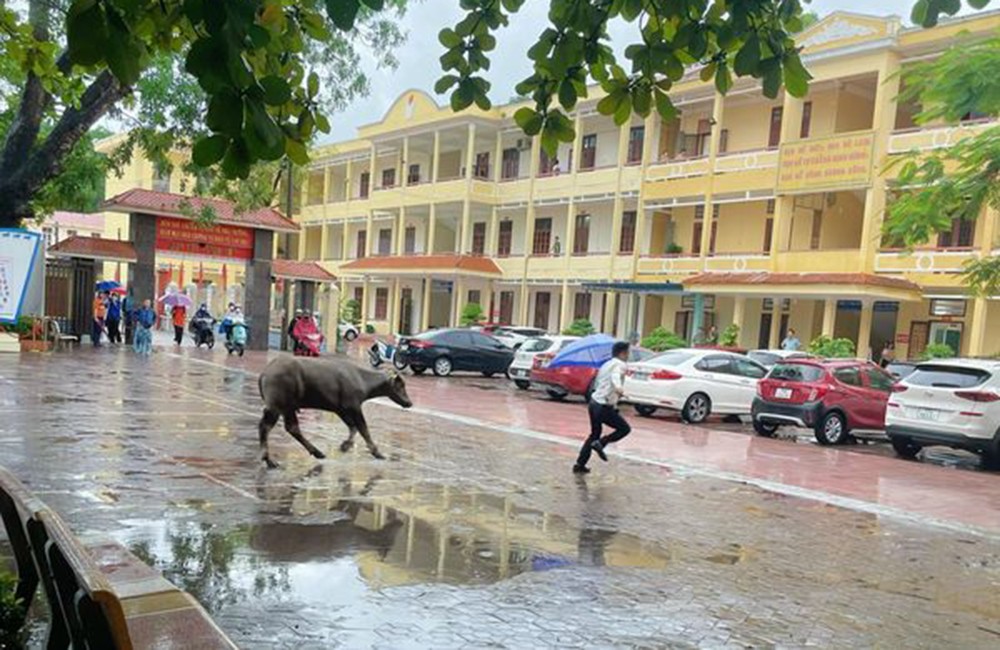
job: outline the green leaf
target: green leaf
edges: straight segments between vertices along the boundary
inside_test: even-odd
[[[793,54],[787,57],[784,63],[784,80],[786,89],[793,97],[800,98],[804,97],[808,92],[808,82],[812,77],[803,66],[798,55]]]
[[[264,93],[264,99],[267,104],[273,106],[280,106],[288,102],[291,98],[291,89],[287,81],[283,78],[273,75],[269,75],[259,80],[259,83]]]
[[[91,66],[103,61],[108,43],[108,27],[105,14],[101,5],[94,0],[75,0],[69,9],[66,20],[68,52],[71,59],[74,63],[83,66]]]
[[[577,102],[577,95],[576,90],[572,81],[567,79],[560,84],[559,93],[559,100],[561,105],[568,110],[572,110]]]
[[[318,74],[315,72],[311,72],[308,77],[307,87],[309,99],[314,99],[318,95],[320,87],[320,82]]]
[[[220,161],[225,154],[230,141],[225,135],[214,135],[200,140],[194,146],[192,150],[192,159],[195,164],[202,167],[208,167]]]
[[[749,75],[756,71],[758,65],[760,60],[760,44],[756,35],[751,35],[740,49],[735,58],[734,63],[734,72],[739,76],[744,76]]]
[[[210,100],[206,116],[206,124],[213,132],[225,134],[232,138],[237,136],[241,133],[243,126],[243,104],[241,98],[231,91],[225,90],[213,95]]]
[[[348,31],[352,30],[360,9],[360,4],[359,0],[326,0],[326,6],[328,15],[336,27],[343,31]]]
[[[458,47],[462,44],[462,39],[452,28],[444,28],[439,33],[438,37],[439,41],[445,48],[450,49]]]
[[[306,146],[302,142],[289,138],[285,140],[285,151],[289,159],[294,163],[301,166],[307,165],[310,160]]]
[[[244,179],[248,177],[252,161],[246,145],[242,138],[232,140],[221,163],[221,167],[223,171],[228,177]]]
[[[668,94],[657,88],[654,92],[655,103],[657,112],[663,120],[668,121],[673,120],[677,115],[677,109],[673,104]]]
[[[533,109],[526,107],[522,107],[515,112],[514,117],[515,123],[528,135],[533,136],[539,133],[543,125],[543,116]]]
[[[456,84],[459,82],[459,76],[450,74],[442,77],[437,81],[434,87],[435,94],[443,94]]]
[[[277,160],[284,152],[284,133],[268,113],[264,105],[247,97],[243,101],[246,113],[246,124],[243,133],[250,156],[264,160]]]
[[[320,113],[315,113],[316,127],[321,133],[328,134],[331,130],[331,126],[327,117]]]
[[[141,74],[144,49],[143,44],[133,36],[117,11],[110,9],[107,14],[107,20],[109,29],[106,53],[106,58],[108,66],[117,79],[125,86],[132,86],[137,82]]]

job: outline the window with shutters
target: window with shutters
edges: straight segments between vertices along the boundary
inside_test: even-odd
[[[701,251],[701,245],[704,222],[704,204],[695,207],[695,219],[693,227],[691,249],[692,255],[700,255]]]
[[[800,129],[800,138],[805,139],[809,137],[811,125],[812,101],[808,101],[803,104],[802,113],[802,117]]]
[[[780,105],[772,108],[770,122],[768,144],[768,148],[775,148],[779,146],[781,138],[781,134],[783,113],[783,109]]]
[[[392,230],[388,228],[379,229],[378,240],[378,255],[383,256],[389,256],[392,252]]]
[[[370,189],[370,172],[364,172],[360,174],[359,189],[359,198],[364,199],[369,197]]]
[[[467,296],[467,304],[475,304],[482,305],[481,298],[481,290],[469,290]]]
[[[771,249],[773,233],[773,227],[774,219],[770,217],[765,220],[764,238],[762,251],[765,253],[769,253]]]
[[[366,257],[367,251],[367,239],[365,230],[361,230],[357,232],[356,249],[356,258],[362,258]]]
[[[938,248],[967,248],[973,246],[975,221],[963,219],[954,219],[950,230],[939,233],[938,240]]]
[[[630,128],[627,155],[627,164],[636,164],[642,161],[643,150],[645,130],[643,126],[634,126]]]
[[[810,250],[818,250],[820,246],[822,227],[822,218],[823,214],[822,211],[815,210],[813,214],[810,242]]]
[[[404,253],[410,255],[415,254],[416,250],[416,226],[407,226],[404,232]]]
[[[395,186],[396,170],[393,168],[383,170],[382,175],[382,188],[391,188]]]
[[[728,145],[729,129],[722,129],[720,133],[719,146],[719,152],[720,154],[728,152]]]
[[[712,213],[712,221],[710,229],[709,255],[714,254],[716,249],[716,242],[721,205],[714,203]]]
[[[575,219],[575,226],[573,254],[586,254],[589,250],[590,227],[591,219],[590,214],[578,214]]]
[[[574,295],[573,320],[590,319],[592,302],[592,295],[589,293],[578,293]]]
[[[582,137],[582,145],[580,167],[581,170],[593,170],[596,164],[597,142],[597,134],[589,134]]]
[[[552,218],[540,218],[535,220],[535,226],[533,236],[533,244],[532,253],[535,255],[545,255],[549,254],[551,245],[552,223]]]
[[[489,167],[490,155],[487,151],[483,153],[477,153],[476,158],[474,172],[474,177],[481,179],[489,179]]]
[[[507,257],[511,255],[512,235],[513,224],[511,220],[506,220],[499,223],[498,244],[498,257]]]
[[[364,303],[363,302],[364,295],[363,291],[363,287],[359,286],[354,288],[353,293],[354,299],[359,305]]]
[[[709,119],[700,119],[697,126],[697,132],[695,137],[694,156],[706,156],[708,153],[708,147],[711,136],[711,123]]]
[[[508,148],[503,151],[502,158],[502,166],[501,175],[503,180],[517,179],[519,176],[520,151],[516,148]]]
[[[374,316],[375,320],[385,320],[387,317],[387,313],[389,293],[389,289],[386,287],[376,287],[375,304],[375,312]]]
[[[421,169],[419,164],[410,164],[408,168],[407,183],[411,185],[419,184],[421,179],[420,169]]]
[[[626,211],[622,213],[622,218],[619,249],[619,253],[630,253],[634,252],[635,241],[636,221],[637,215],[636,211]]]
[[[486,228],[487,224],[484,222],[477,222],[473,224],[472,243],[472,254],[477,255],[483,255],[485,251]]]

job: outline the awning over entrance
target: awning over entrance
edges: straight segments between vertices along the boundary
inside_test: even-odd
[[[214,211],[215,223],[255,229],[284,232],[298,232],[300,228],[295,222],[287,218],[278,211],[269,207],[253,210],[239,211],[233,203],[226,200],[187,196],[183,195],[137,188],[122,193],[102,203],[102,210],[126,214],[139,213],[193,220],[207,209]]]
[[[600,292],[625,293],[635,293],[655,295],[656,294],[679,294],[684,292],[684,288],[681,284],[671,282],[649,283],[623,282],[583,282],[582,287],[585,291]]]
[[[137,259],[135,248],[131,242],[80,236],[72,236],[56,244],[47,250],[52,257],[87,259],[99,261],[135,263]]]
[[[813,298],[875,298],[883,300],[922,301],[922,290],[920,286],[907,280],[864,273],[820,273],[724,272],[720,273],[703,273],[684,280],[683,284],[686,290],[723,295],[727,294]]]
[[[482,277],[502,276],[502,271],[491,258],[479,256],[446,254],[447,255],[429,255],[378,257],[366,257],[349,262],[341,266],[341,271],[354,274],[377,274],[391,276],[424,276],[436,274]]]
[[[317,262],[276,259],[272,261],[271,272],[273,277],[277,278],[324,283],[334,282],[337,278],[321,266]]]

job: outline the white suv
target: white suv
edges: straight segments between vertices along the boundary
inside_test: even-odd
[[[924,446],[939,445],[972,451],[983,455],[984,464],[1000,465],[1000,361],[971,359],[948,359],[920,363],[915,370],[896,385],[887,407],[886,430],[894,448],[901,457],[913,458]]]
[[[546,352],[553,353],[557,352],[570,343],[580,338],[575,336],[555,335],[547,335],[528,339],[518,348],[513,361],[509,367],[508,374],[518,388],[525,391],[530,387],[530,377],[535,357],[540,354]]]

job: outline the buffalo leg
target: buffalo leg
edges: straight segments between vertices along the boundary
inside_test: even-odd
[[[351,450],[354,445],[354,439],[357,432],[357,427],[353,418],[346,414],[339,414],[342,420],[349,430],[348,438],[341,443],[340,450],[345,453]]]
[[[286,431],[308,451],[314,458],[321,459],[325,458],[324,454],[307,440],[302,434],[299,425],[297,415],[295,411],[287,411],[283,416]]]
[[[372,440],[368,429],[366,421],[363,415],[359,413],[356,420],[357,427],[360,434],[365,441],[369,451],[374,458],[379,459],[384,459],[385,457],[378,449]]]
[[[268,408],[265,408],[261,419],[259,423],[259,433],[260,459],[266,464],[269,469],[274,469],[279,466],[270,458],[269,454],[268,437],[270,432],[277,423],[279,418],[279,413]]]

